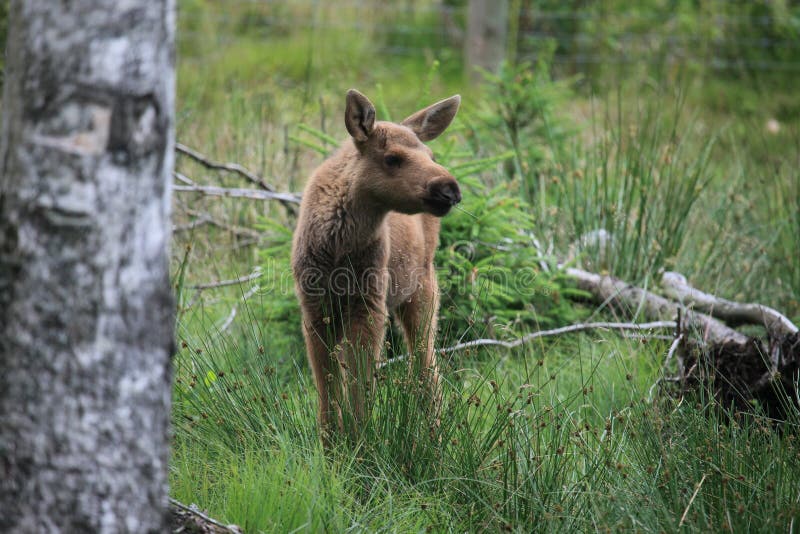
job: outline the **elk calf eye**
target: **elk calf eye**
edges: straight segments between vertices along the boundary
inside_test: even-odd
[[[384,162],[387,166],[392,167],[399,167],[403,161],[402,157],[395,155],[389,155],[384,156]]]

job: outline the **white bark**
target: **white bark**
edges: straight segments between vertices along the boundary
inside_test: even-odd
[[[170,179],[173,160],[174,60],[174,0],[13,0],[11,6],[0,149],[0,471],[0,532],[161,532],[166,531],[170,360],[173,344],[173,301],[168,277],[167,248],[169,233]]]
[[[189,185],[173,185],[173,191],[178,192],[200,193],[204,195],[234,198],[245,198],[257,200],[277,200],[289,204],[300,204],[300,197],[292,193],[281,193],[251,189],[233,188],[227,188],[215,186]]]
[[[535,339],[545,337],[556,336],[568,333],[593,330],[651,331],[657,329],[675,329],[678,324],[674,321],[654,321],[656,322],[640,323],[600,322],[574,324],[549,330],[533,332],[511,341],[506,341],[494,339],[478,339],[459,343],[453,346],[437,349],[439,354],[446,354],[474,348],[494,346],[512,349],[523,345]],[[407,359],[407,355],[401,355],[379,364],[379,368]]]
[[[772,308],[756,303],[739,303],[727,300],[704,292],[690,286],[684,276],[676,272],[665,272],[662,276],[662,286],[667,296],[685,305],[731,323],[739,323],[763,325],[772,336],[779,336],[793,334],[798,332],[798,328],[784,315]]]
[[[744,347],[750,342],[748,337],[730,328],[720,321],[704,314],[683,309],[681,305],[648,291],[629,284],[614,277],[601,275],[574,268],[567,268],[566,273],[577,281],[578,287],[592,294],[595,301],[608,304],[613,308],[624,308],[626,317],[637,319],[639,313],[649,320],[676,320],[679,310],[683,310],[682,329],[697,330],[702,341],[711,345],[721,345],[727,343],[734,343]],[[628,311],[633,309],[634,313]]]

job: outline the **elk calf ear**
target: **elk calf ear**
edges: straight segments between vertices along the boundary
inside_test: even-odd
[[[347,94],[346,100],[345,123],[348,133],[358,142],[362,142],[367,140],[373,132],[376,114],[374,105],[369,100],[366,96],[354,89],[350,89]]]
[[[461,99],[460,95],[456,95],[431,105],[413,114],[404,120],[401,124],[408,127],[414,131],[421,141],[428,141],[436,138],[448,127],[455,116],[459,108]]]

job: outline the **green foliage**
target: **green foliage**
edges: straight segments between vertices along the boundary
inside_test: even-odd
[[[743,178],[747,180],[743,191],[749,198],[738,224],[748,229],[747,248],[744,252],[745,266],[750,270],[748,298],[756,300],[763,294],[775,295],[775,299],[788,314],[800,319],[800,225],[800,175],[797,171],[800,160],[800,133],[795,126],[789,126],[788,131],[775,134],[764,134],[761,140],[764,144],[763,162],[756,159],[748,160],[743,170]],[[787,153],[776,152],[772,146],[787,140],[793,144]]]
[[[310,385],[300,372],[287,372],[287,362],[280,361],[274,343],[268,338],[260,339],[251,333],[241,336],[241,343],[224,336],[198,334],[192,335],[184,332],[180,336],[182,340],[182,349],[177,358],[174,399],[178,430],[189,439],[214,438],[214,446],[239,454],[254,445],[275,447],[288,440],[310,447],[315,446],[317,438],[313,428],[313,410],[309,404],[298,400],[297,392],[306,390]]]
[[[491,189],[478,180],[460,174],[456,165],[453,170],[462,187],[463,203],[443,221],[436,261],[442,296],[441,322],[442,340],[469,338],[486,334],[495,336],[497,327],[514,334],[533,325],[548,326],[564,324],[575,319],[579,315],[565,297],[574,294],[552,258],[535,247],[535,228],[527,205],[503,184]],[[496,162],[490,159],[483,162],[496,167]]]
[[[800,185],[800,175],[797,171],[797,160],[793,163],[783,162],[775,176],[773,187],[765,187],[761,190],[765,196],[765,210],[763,223],[773,231],[773,241],[765,243],[769,252],[767,260],[773,271],[770,279],[774,280],[776,285],[785,287],[785,296],[787,309],[795,311],[796,316],[800,317],[800,255]]]
[[[552,42],[548,42],[544,47],[538,50],[538,59],[535,64],[525,61],[518,64],[504,63],[497,74],[483,70],[486,94],[476,119],[481,136],[480,143],[487,147],[508,146],[513,151],[512,166],[509,174],[521,177],[521,196],[532,206],[538,197],[545,197],[538,176],[550,172],[557,161],[561,159],[574,132],[563,113],[563,107],[572,94],[571,88],[575,79],[554,80],[551,71],[554,49]]]
[[[672,108],[663,109],[663,104],[634,111],[634,117],[624,116],[620,106],[614,118],[605,120],[602,131],[593,131],[595,142],[587,147],[579,144],[563,113],[564,99],[570,96],[571,81],[551,81],[552,50],[545,49],[535,67],[525,62],[515,66],[505,65],[497,76],[486,74],[488,103],[479,115],[479,125],[484,132],[502,132],[505,139],[483,138],[480,142],[492,146],[511,144],[513,167],[506,173],[521,180],[527,224],[522,224],[514,217],[510,226],[527,229],[528,233],[555,245],[562,259],[581,254],[594,268],[603,268],[624,279],[636,282],[665,268],[673,268],[687,232],[693,208],[711,178],[708,165],[714,137],[699,141],[693,122],[683,120],[682,100],[679,96]],[[529,266],[536,258],[527,258]]]
[[[782,529],[786,523],[800,514],[797,502],[784,493],[796,484],[785,479],[786,473],[800,467],[794,445],[795,437],[777,435],[766,419],[760,417],[731,420],[712,404],[683,404],[666,403],[635,411],[637,447],[631,449],[628,458],[636,479],[631,485],[641,488],[643,509],[651,509],[654,517],[644,519],[659,521],[658,514],[663,514],[662,524],[675,528],[690,525],[693,529],[711,531],[749,531],[768,532]],[[692,502],[686,498],[697,495]]]
[[[259,294],[258,305],[254,312],[260,321],[266,322],[278,338],[288,338],[289,342],[301,343],[301,316],[298,301],[294,291],[294,284],[291,268],[291,255],[293,228],[289,228],[268,218],[263,218],[260,226],[263,232],[266,245],[258,251],[262,267],[262,289]]]
[[[718,234],[719,238],[698,247],[693,252],[694,263],[691,257],[684,259],[682,268],[688,272],[695,271],[710,284],[718,285],[721,292],[732,295],[736,300],[763,302],[767,299],[790,317],[800,317],[800,239],[800,180],[796,171],[799,156],[796,127],[789,126],[786,132],[771,133],[762,131],[762,124],[749,125],[748,134],[754,141],[753,146],[748,147],[732,142],[730,133],[723,137],[730,160],[729,165],[728,183],[717,199],[708,221],[701,221]]]

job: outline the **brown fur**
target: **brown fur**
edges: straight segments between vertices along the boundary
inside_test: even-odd
[[[357,428],[368,414],[368,396],[373,387],[375,368],[384,341],[387,316],[392,311],[403,329],[409,354],[416,356],[436,399],[439,377],[434,345],[439,298],[433,258],[438,242],[440,219],[461,198],[457,183],[447,170],[433,161],[431,150],[421,142],[433,139],[447,128],[457,111],[461,97],[454,96],[415,113],[400,124],[375,121],[375,107],[361,94],[351,89],[348,93],[345,123],[351,138],[313,173],[305,190],[293,245],[292,266],[301,307],[307,354],[319,395],[319,418],[324,442],[329,443],[334,418],[341,432],[346,418],[351,418]]]

